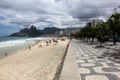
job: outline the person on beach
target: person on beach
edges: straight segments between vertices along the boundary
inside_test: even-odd
[[[49,40],[49,43],[51,43],[51,40]]]
[[[54,42],[56,46],[57,45],[58,41],[54,39],[53,40],[53,44]]]
[[[7,53],[5,53],[5,56],[7,56]]]
[[[46,46],[50,46],[48,44],[48,41],[46,41]]]
[[[39,47],[42,47],[42,45],[39,45]]]
[[[29,46],[30,51],[31,50],[31,46]]]

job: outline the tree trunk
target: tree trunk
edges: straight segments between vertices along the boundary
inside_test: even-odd
[[[113,44],[116,45],[116,34],[114,32],[113,40]]]
[[[94,41],[94,37],[93,36],[91,43],[92,45]]]
[[[88,43],[89,39],[87,36],[87,41]]]
[[[116,41],[114,41],[114,45],[116,45]]]
[[[100,47],[102,47],[102,42],[100,42]]]

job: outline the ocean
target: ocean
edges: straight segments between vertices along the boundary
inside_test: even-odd
[[[36,44],[36,41],[41,40],[47,39],[43,37],[29,38],[31,37],[0,37],[0,56],[2,56],[6,54],[6,53],[9,54],[16,51],[23,49],[28,48],[28,47]]]

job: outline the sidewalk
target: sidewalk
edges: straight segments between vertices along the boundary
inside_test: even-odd
[[[106,58],[98,58],[99,55],[103,53],[104,53],[105,49],[104,48],[100,48],[96,49],[94,45],[90,45],[80,42],[82,41],[77,40],[73,40],[70,44],[69,49],[68,47],[68,51],[63,67],[62,72],[60,78],[60,80],[120,80],[120,63],[116,63]]]
[[[81,80],[80,78],[80,74],[79,76],[77,65],[75,59],[75,52],[73,46],[73,45],[74,44],[70,43],[66,57],[63,67],[60,78],[60,80]]]

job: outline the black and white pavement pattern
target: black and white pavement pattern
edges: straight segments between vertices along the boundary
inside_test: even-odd
[[[83,80],[120,80],[120,64],[118,63],[113,62],[106,58],[98,58],[98,56],[102,54],[105,50],[103,49],[105,48],[99,49],[94,48],[94,45],[88,45],[78,40],[72,40],[72,44],[74,47],[75,54],[76,60],[76,62],[78,66],[79,73],[82,79]]]

